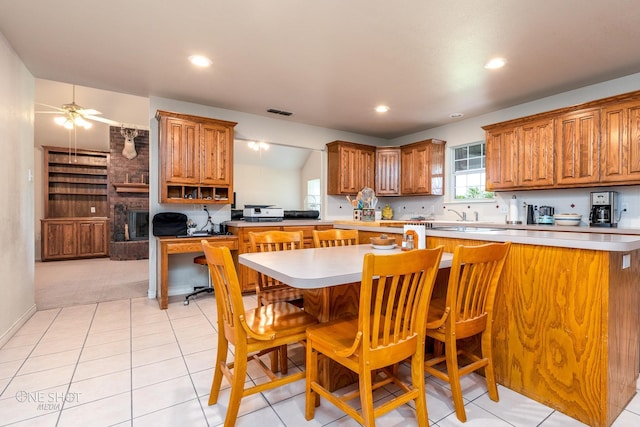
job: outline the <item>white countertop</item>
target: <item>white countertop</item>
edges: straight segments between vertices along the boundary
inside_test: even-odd
[[[381,255],[402,252],[399,248],[388,250],[375,249],[369,244],[321,248],[302,249],[287,251],[239,254],[239,260],[241,264],[268,275],[284,283],[297,288],[308,289],[320,288],[361,281],[364,254],[373,253]],[[443,253],[440,264],[440,268],[446,268],[451,267],[452,253]]]
[[[286,219],[279,221],[266,221],[252,222],[241,220],[234,220],[224,222],[228,226],[232,226],[241,228],[246,227],[260,227],[271,226],[275,227],[282,226],[305,226],[328,225],[333,225],[333,221],[327,221],[315,219]]]
[[[434,228],[426,228],[426,237],[432,236],[501,242],[510,241],[514,243],[558,247],[597,250],[615,252],[625,252],[640,249],[640,235],[598,232],[593,228],[587,227],[589,232],[564,231],[565,227],[557,227],[551,226],[543,227],[531,226],[525,229],[516,229],[500,228],[499,224],[477,223],[443,222],[438,224],[444,226],[448,224],[459,226],[486,228],[494,228],[490,230],[469,230],[465,231],[441,230]],[[404,229],[396,227],[370,227],[364,225],[336,225],[337,228],[354,229],[385,233],[402,233]],[[575,229],[580,227],[571,227]]]

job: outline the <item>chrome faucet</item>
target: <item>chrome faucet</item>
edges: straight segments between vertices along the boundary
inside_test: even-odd
[[[456,214],[460,217],[462,221],[466,221],[466,212],[463,212],[461,213],[453,209],[448,209],[448,211],[454,212]]]

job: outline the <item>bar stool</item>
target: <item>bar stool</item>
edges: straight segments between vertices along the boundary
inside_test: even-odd
[[[212,286],[210,273],[207,267],[208,277],[208,286],[194,286],[194,292],[187,294],[185,298],[184,305],[189,305],[189,298],[204,292],[209,293],[213,293],[214,289]],[[194,257],[193,263],[197,264],[202,265],[206,267],[208,266],[206,258],[204,255]]]

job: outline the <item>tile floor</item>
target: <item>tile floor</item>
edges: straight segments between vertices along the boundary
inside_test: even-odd
[[[0,351],[0,426],[136,426],[218,426],[223,424],[228,396],[226,384],[217,405],[207,406],[216,346],[216,314],[214,297],[205,295],[184,306],[181,298],[172,298],[168,310],[159,310],[156,301],[145,298],[127,299],[38,311]],[[463,387],[468,417],[467,424],[460,423],[454,415],[448,387],[432,377],[427,378],[427,401],[430,425],[435,426],[519,426],[568,427],[584,424],[500,386],[500,403],[491,402],[480,378],[472,375],[464,379]],[[282,388],[244,398],[236,426],[353,426],[359,425],[326,402],[318,408],[314,421],[304,420],[304,382],[300,381]],[[416,426],[413,409],[406,406],[377,419],[378,426]],[[640,425],[640,397],[636,396],[615,423],[615,427]],[[289,351],[293,370],[305,359],[300,346]],[[394,391],[379,390],[375,399],[383,399]],[[246,297],[247,306],[255,305],[255,297]],[[250,371],[251,381],[259,380]]]

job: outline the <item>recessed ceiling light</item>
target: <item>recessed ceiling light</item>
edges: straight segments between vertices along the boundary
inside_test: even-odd
[[[486,69],[497,69],[501,68],[506,64],[506,60],[503,58],[492,58],[485,66]]]
[[[462,113],[452,113],[448,116],[451,118],[460,118],[464,116],[464,114]]]
[[[375,106],[375,111],[379,113],[384,113],[388,112],[390,108],[388,106],[384,105],[380,105],[376,107]]]
[[[212,61],[208,58],[204,56],[198,55],[193,55],[188,58],[191,63],[196,66],[201,67],[207,67],[211,65]]]

